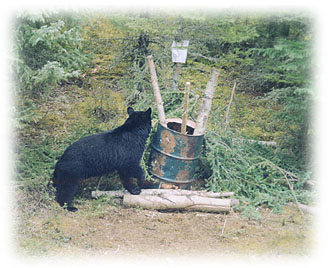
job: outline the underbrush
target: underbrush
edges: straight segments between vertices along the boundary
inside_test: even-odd
[[[279,152],[275,147],[262,144],[253,140],[249,140],[229,133],[224,135],[220,135],[210,131],[206,134],[203,151],[201,157],[201,164],[198,171],[198,176],[205,178],[205,188],[210,191],[218,192],[225,191],[233,191],[235,195],[241,202],[240,210],[247,214],[252,214],[257,206],[264,206],[269,208],[276,212],[280,212],[284,206],[290,202],[308,204],[313,202],[315,195],[313,191],[307,191],[305,185],[311,174],[306,168],[302,169],[295,167],[294,162],[290,157]]]

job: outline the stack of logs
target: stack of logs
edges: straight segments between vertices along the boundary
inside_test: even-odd
[[[146,209],[167,210],[201,211],[206,212],[228,212],[235,206],[239,206],[239,201],[235,199],[223,198],[221,197],[229,197],[233,196],[233,192],[218,193],[202,191],[176,190],[169,189],[143,189],[140,195],[133,195],[129,194],[125,191],[92,191],[92,198],[97,198],[101,196],[109,196],[115,198],[123,198],[123,205],[129,207],[141,207]]]

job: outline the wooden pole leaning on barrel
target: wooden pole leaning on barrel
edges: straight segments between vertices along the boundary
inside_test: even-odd
[[[212,71],[210,79],[207,84],[204,94],[203,99],[203,101],[200,107],[198,115],[196,122],[196,126],[194,131],[194,135],[201,135],[205,133],[206,126],[209,115],[211,109],[212,101],[217,84],[219,72],[218,70],[213,68]]]
[[[158,85],[158,81],[154,62],[152,54],[146,57],[148,58],[147,59],[152,83],[155,99],[156,104],[158,112],[160,125],[161,124],[166,127],[167,126],[165,118],[165,114],[163,105],[163,101],[161,97],[160,90]]]
[[[188,116],[187,112],[188,108],[189,99],[190,83],[191,82],[186,82],[186,86],[184,94],[184,101],[183,114],[182,119],[181,132],[182,134],[186,134],[186,128]]]

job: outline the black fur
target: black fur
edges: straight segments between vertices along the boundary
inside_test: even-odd
[[[74,211],[78,210],[71,205],[73,199],[76,192],[79,181],[91,177],[105,175],[117,170],[124,188],[128,190],[131,194],[140,194],[144,179],[144,170],[139,166],[145,147],[146,141],[149,135],[151,128],[151,108],[144,112],[140,111],[135,111],[130,106],[127,111],[130,116],[123,125],[115,129],[82,138],[68,147],[56,164],[54,172],[54,185],[56,188],[56,201],[63,207],[66,203],[68,211]],[[137,178],[137,185],[132,184],[132,177]]]

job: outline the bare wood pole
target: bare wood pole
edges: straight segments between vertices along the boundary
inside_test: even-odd
[[[209,115],[211,109],[212,101],[217,84],[219,72],[218,70],[213,68],[212,71],[210,79],[207,84],[204,94],[203,99],[203,101],[200,107],[198,115],[196,122],[196,126],[194,131],[194,135],[201,135],[205,133],[206,126]]]
[[[226,131],[229,124],[229,115],[230,109],[233,99],[237,83],[236,85],[236,81],[234,81],[234,85],[232,91],[230,100],[227,108],[225,120],[225,131]]]
[[[227,220],[227,217],[225,217],[224,225],[223,226],[220,236],[221,238],[224,234],[224,232]]]
[[[180,63],[174,63],[174,68],[173,79],[172,88],[173,90],[177,90],[178,88],[179,75],[180,71]]]
[[[234,192],[223,192],[215,193],[217,192],[196,191],[187,190],[177,189],[179,190],[171,189],[143,189],[140,195],[153,195],[151,196],[160,195],[181,195],[188,196],[195,195],[199,196],[204,197],[214,198],[229,197],[234,195]],[[101,196],[108,196],[112,197],[117,198],[123,197],[128,192],[124,190],[117,190],[115,191],[92,191],[92,196],[93,198],[97,198]]]
[[[156,73],[155,66],[152,55],[148,55],[147,58],[152,83],[155,99],[156,104],[158,112],[160,124],[166,127],[167,126],[165,118],[165,114],[163,105],[163,101],[161,96],[160,91],[158,84],[157,74]]]
[[[186,86],[184,94],[184,107],[182,119],[181,133],[184,134],[186,134],[186,128],[188,116],[187,112],[188,108],[189,100],[190,82],[186,82]]]

